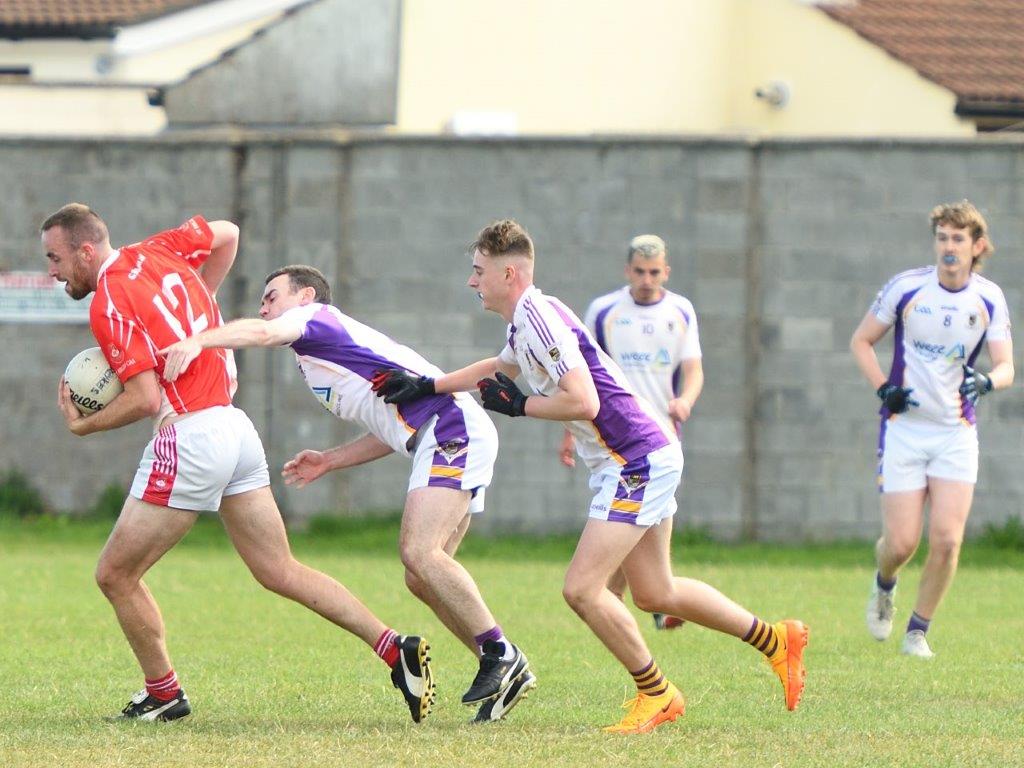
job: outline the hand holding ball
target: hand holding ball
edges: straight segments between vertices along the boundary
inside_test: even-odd
[[[113,370],[109,366],[99,347],[92,347],[77,354],[69,363],[63,376],[70,389],[72,401],[83,416],[97,412],[107,405],[123,391],[123,386]]]

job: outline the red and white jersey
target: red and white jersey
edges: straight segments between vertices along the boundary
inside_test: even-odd
[[[230,350],[205,350],[175,382],[169,383],[162,378],[164,359],[157,354],[157,350],[222,323],[217,303],[197,270],[210,254],[213,234],[205,219],[196,215],[177,228],[153,235],[140,243],[123,247],[113,252],[100,268],[96,292],[90,307],[91,329],[110,366],[122,382],[153,368],[160,378],[164,402],[156,423],[171,413],[188,413],[219,405],[230,405],[236,386],[236,370]]]

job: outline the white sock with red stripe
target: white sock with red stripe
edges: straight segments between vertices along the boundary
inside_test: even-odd
[[[375,643],[374,648],[375,653],[390,667],[394,667],[398,660],[399,656],[399,651],[397,643],[398,635],[394,630],[388,628],[382,634]]]
[[[146,679],[145,682],[146,689],[148,694],[161,701],[170,701],[175,697],[180,689],[180,685],[173,669],[167,675],[155,680]]]

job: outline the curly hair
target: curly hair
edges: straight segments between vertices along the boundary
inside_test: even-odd
[[[978,209],[969,200],[965,199],[957,203],[946,203],[935,206],[930,213],[930,219],[933,235],[939,225],[944,225],[956,228],[969,230],[972,241],[976,241],[981,238],[985,238],[986,245],[982,253],[973,260],[972,271],[981,271],[984,260],[990,257],[995,251],[995,247],[990,238],[986,221]]]
[[[533,260],[534,256],[534,248],[532,240],[524,227],[511,219],[503,219],[494,222],[481,230],[474,241],[470,246],[470,251],[477,250],[485,256],[496,257],[513,255],[520,256]]]

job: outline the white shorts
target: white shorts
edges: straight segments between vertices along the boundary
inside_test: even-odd
[[[130,492],[131,496],[152,504],[193,511],[217,511],[222,498],[269,485],[270,480],[264,450],[257,432],[246,414],[233,406],[216,406],[198,412],[184,419],[161,428],[146,447]]]
[[[881,492],[903,492],[927,488],[927,478],[931,477],[974,484],[977,480],[979,451],[976,427],[967,424],[943,425],[896,417],[882,421],[879,443],[878,485]]]
[[[424,487],[441,487],[471,491],[470,513],[483,512],[485,489],[492,480],[498,445],[497,433],[491,420],[474,400],[455,400],[434,416],[417,431],[408,491]]]
[[[627,523],[646,527],[655,525],[675,514],[677,507],[675,494],[680,482],[683,466],[683,457],[680,445],[674,442],[623,466],[612,465],[593,473],[589,482],[591,490],[595,492],[589,511],[589,517],[602,520]]]

